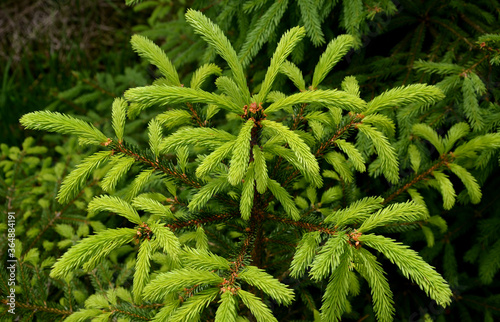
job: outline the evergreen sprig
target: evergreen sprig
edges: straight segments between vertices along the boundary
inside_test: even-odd
[[[106,136],[94,126],[86,122],[61,113],[46,111],[31,112],[23,116],[20,121],[22,125],[29,129],[43,130],[65,134],[78,135],[80,144],[99,144],[104,143],[108,140]]]

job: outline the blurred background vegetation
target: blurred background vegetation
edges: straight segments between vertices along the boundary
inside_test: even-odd
[[[131,49],[129,42],[134,26],[144,23],[148,16],[135,12],[121,0],[90,1],[70,0],[8,0],[0,2],[0,74],[2,78],[0,85],[0,112],[3,125],[0,130],[0,142],[10,145],[20,145],[26,135],[40,135],[40,133],[27,133],[21,129],[18,120],[24,113],[48,108],[62,110],[67,113],[87,114],[95,106],[87,106],[90,96],[73,103],[71,95],[63,93],[79,84],[86,84],[111,97],[122,93],[109,84],[105,84],[106,75],[120,75],[125,73],[126,67],[136,65],[137,57]],[[132,80],[127,86],[135,86]]]

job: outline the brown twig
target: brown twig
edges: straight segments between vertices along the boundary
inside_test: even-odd
[[[44,306],[34,305],[17,301],[16,302],[16,307],[27,309],[34,311],[39,311],[53,313],[64,315],[69,315],[73,313],[72,311],[63,310]],[[1,302],[6,305],[8,304],[6,299],[2,299]]]
[[[114,151],[117,151],[132,157],[136,160],[140,162],[148,165],[154,169],[157,169],[167,174],[180,180],[186,184],[195,188],[200,188],[201,184],[188,178],[187,176],[161,164],[158,160],[151,160],[130,150],[123,146],[122,142],[117,142],[114,147]]]
[[[308,223],[297,221],[290,219],[279,217],[272,214],[267,214],[265,219],[269,219],[274,221],[283,223],[297,227],[311,232],[315,231],[319,231],[330,235],[334,235],[337,233],[336,230],[326,227],[319,225]]]
[[[204,122],[201,121],[201,119],[194,108],[192,104],[188,102],[186,104],[191,112],[192,114],[193,119],[195,120],[200,127],[204,127],[205,126]]]
[[[427,178],[434,171],[452,161],[453,157],[450,152],[449,154],[445,154],[441,155],[439,161],[432,166],[428,169],[416,176],[410,181],[393,193],[382,202],[383,205],[387,204],[399,195],[407,190],[417,183]]]
[[[224,214],[221,214],[201,219],[194,219],[187,221],[180,221],[173,223],[164,225],[167,227],[171,229],[172,230],[178,230],[186,227],[193,226],[197,226],[217,221],[231,218],[236,216],[236,214],[232,213],[228,213]]]

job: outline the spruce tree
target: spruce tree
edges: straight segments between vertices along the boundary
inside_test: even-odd
[[[413,63],[416,70],[447,76],[435,86],[421,83],[391,87],[367,100],[357,76],[343,76],[336,89],[324,83],[338,62],[354,48],[360,48],[364,17],[354,21],[353,15],[361,1],[346,5],[340,21],[347,32],[327,42],[319,25],[328,13],[306,0],[292,4],[301,12],[301,27],[291,27],[278,37],[267,67],[249,78],[252,59],[265,60],[256,54],[277,28],[270,30],[268,24],[278,25],[288,7],[286,2],[247,1],[245,11],[266,10],[266,14],[253,21],[244,41],[240,40],[238,53],[222,29],[199,11],[188,10],[184,19],[208,46],[206,59],[192,75],[188,85],[166,53],[145,36],[132,36],[132,47],[143,59],[157,67],[160,76],[152,85],[128,89],[122,98],[115,99],[112,108],[112,133],[105,133],[92,124],[58,112],[41,111],[24,115],[21,122],[26,128],[77,135],[79,142],[99,149],[84,159],[64,180],[56,198],[64,205],[72,200],[82,191],[91,175],[100,168],[107,171],[99,183],[105,194],[94,197],[87,206],[89,220],[107,213],[123,217],[122,225],[97,231],[70,248],[52,267],[50,279],[69,281],[87,273],[109,274],[109,258],[124,257],[132,285],[117,281],[121,276],[108,276],[109,285],[89,296],[82,307],[67,317],[66,321],[84,321],[91,318],[102,319],[173,321],[237,321],[241,320],[276,321],[299,319],[334,321],[357,315],[351,310],[365,284],[370,290],[373,314],[378,321],[394,320],[398,310],[391,288],[396,272],[416,285],[439,306],[447,307],[454,298],[448,282],[414,250],[397,240],[398,233],[414,230],[432,247],[436,230],[446,231],[446,221],[425,202],[429,188],[439,191],[441,208],[449,211],[458,202],[478,204],[483,195],[474,169],[491,163],[500,142],[495,120],[486,121],[477,96],[486,92],[483,82],[471,66],[420,61]],[[432,121],[420,122],[421,118],[438,116],[460,94],[462,120],[449,125],[445,133],[437,132]],[[127,119],[148,115],[147,147],[129,143],[125,131]],[[309,70],[301,70],[297,52],[304,40],[326,48]],[[491,252],[489,267],[483,268],[482,279],[490,283],[499,268]],[[484,35],[479,46],[496,41],[496,35]],[[321,302],[310,292],[320,290]],[[306,312],[294,312],[294,307],[310,309]],[[487,56],[496,64],[494,50]],[[469,254],[471,262],[479,255]],[[283,82],[295,86],[291,91]]]

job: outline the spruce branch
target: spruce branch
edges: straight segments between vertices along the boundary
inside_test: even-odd
[[[294,84],[300,92],[306,91],[305,81],[304,79],[301,71],[296,65],[289,61],[285,60],[279,69],[279,72],[285,74]]]
[[[214,150],[211,154],[204,158],[202,162],[199,165],[196,170],[196,175],[198,178],[202,178],[215,170],[220,164],[223,160],[227,158],[233,153],[234,147],[236,143],[236,140],[232,140],[225,143],[219,147]]]
[[[279,322],[273,315],[270,309],[258,298],[253,294],[249,292],[240,289],[237,293],[238,297],[242,300],[246,307],[248,307],[258,322]]]
[[[197,194],[192,198],[188,206],[189,210],[194,211],[204,207],[205,204],[215,195],[221,192],[229,187],[228,177],[225,175],[217,177],[209,182],[199,190]]]
[[[318,148],[315,153],[316,156],[318,156],[325,152],[327,148],[334,144],[336,140],[353,128],[362,120],[364,116],[361,114],[357,114],[349,113],[349,117],[345,125],[341,127],[339,127],[332,137],[325,142],[321,144]]]
[[[248,34],[242,47],[238,55],[238,58],[242,65],[246,67],[256,55],[275,30],[279,22],[283,16],[288,6],[288,0],[282,0],[273,3],[265,13],[261,16]]]
[[[199,320],[199,316],[203,309],[207,307],[217,296],[220,291],[218,288],[210,288],[205,290],[201,291],[190,297],[178,308],[177,308],[169,318],[173,321],[192,321]]]
[[[150,241],[146,239],[141,242],[136,262],[133,282],[133,286],[134,302],[140,304],[142,303],[142,292],[144,288],[149,281],[149,277],[151,262],[151,258],[153,254],[153,248]]]
[[[487,109],[477,99],[488,90],[476,70],[493,53],[486,44],[479,46],[491,53],[480,57],[462,67],[449,61],[469,58],[445,56],[444,62],[416,62],[415,67],[422,72],[443,75],[445,79],[436,86],[417,84],[389,89],[368,102],[361,99],[359,83],[354,76],[345,77],[340,89],[319,89],[333,68],[358,42],[366,21],[384,8],[364,6],[361,0],[343,2],[342,26],[352,35],[341,35],[330,42],[309,78],[309,90],[299,66],[286,60],[294,49],[293,62],[300,62],[306,46],[299,43],[306,33],[316,46],[324,40],[321,23],[332,10],[334,2],[302,0],[289,8],[301,13],[304,26],[289,29],[274,48],[274,33],[288,8],[289,1],[249,1],[242,5],[231,0],[221,13],[222,29],[200,12],[189,9],[185,19],[210,46],[204,59],[211,60],[218,53],[231,69],[227,73],[211,62],[201,66],[192,74],[190,88],[184,87],[170,59],[156,44],[140,35],[132,39],[134,50],[157,66],[165,78],[154,81],[152,86],[129,89],[124,98],[113,101],[111,124],[117,139],[109,139],[92,125],[70,117],[49,112],[28,115],[21,120],[30,127],[77,134],[88,143],[100,144],[111,150],[89,156],[65,179],[58,199],[69,201],[81,192],[89,176],[106,162],[110,162],[100,186],[110,195],[137,161],[140,171],[127,188],[115,195],[95,197],[89,204],[89,217],[100,211],[109,211],[129,219],[136,227],[103,230],[77,243],[55,264],[50,277],[68,278],[74,270],[92,270],[90,279],[97,293],[88,297],[84,308],[77,312],[73,283],[62,291],[68,294],[71,320],[120,318],[149,320],[158,308],[153,321],[195,321],[215,317],[215,321],[239,321],[238,310],[258,321],[276,321],[281,308],[266,306],[269,300],[289,306],[294,300],[294,290],[281,282],[289,275],[299,281],[294,286],[312,312],[305,313],[289,310],[287,318],[311,318],[336,322],[353,307],[360,307],[349,299],[363,290],[354,269],[368,282],[373,302],[376,319],[389,322],[394,316],[394,299],[382,266],[368,248],[383,254],[440,305],[448,305],[452,294],[445,280],[414,251],[392,239],[370,233],[374,231],[395,232],[420,226],[429,246],[435,243],[432,224],[443,231],[446,227],[443,217],[430,216],[432,207],[415,188],[438,188],[443,196],[445,210],[454,206],[456,196],[449,171],[463,182],[471,202],[478,203],[482,196],[479,184],[487,176],[475,178],[470,169],[486,168],[495,162],[495,149],[500,148],[500,136],[488,130],[496,121],[484,120],[483,114],[498,107],[492,99]],[[123,141],[126,113],[132,116],[153,105],[168,105],[168,110],[148,120],[148,149],[142,150]],[[401,57],[412,63],[419,56],[427,25],[423,24],[401,42],[410,43],[409,55],[396,52],[378,67],[393,63],[396,79],[407,81],[398,70]],[[118,296],[105,288],[116,282],[105,257],[111,254],[114,270],[118,267],[113,256],[121,251],[139,253],[115,279],[118,286],[133,276],[132,292]],[[448,123],[456,92],[460,88],[464,114],[471,125]],[[267,72],[256,65],[244,70],[267,41],[273,54]],[[482,267],[481,278],[490,283],[498,269],[498,244],[486,257],[491,263]],[[365,180],[368,161],[368,179],[383,174],[394,187],[385,199],[369,194],[380,188],[379,181]],[[320,314],[307,289],[325,279],[326,286]],[[24,294],[36,293],[25,264],[21,276]],[[74,227],[58,224],[54,230],[68,241],[75,238]],[[441,156],[431,164],[425,152],[426,145],[414,137],[429,141]],[[291,92],[276,80],[279,72],[288,77],[299,92]],[[400,159],[403,166],[411,165],[416,174],[400,183]],[[240,32],[234,49],[222,30]],[[38,250],[32,249],[23,254],[24,262],[33,262]],[[451,126],[445,138],[437,134],[435,125]],[[406,191],[413,201],[393,203]],[[445,264],[445,277],[454,276],[453,265]],[[187,53],[194,54],[203,43],[199,40]],[[361,81],[388,75],[359,75]],[[247,85],[247,74],[255,87],[253,97]],[[218,308],[202,313],[212,302],[218,302]],[[176,62],[191,62],[184,52]],[[362,84],[376,92],[380,85]],[[232,19],[238,19],[238,29],[231,28]],[[430,108],[445,96],[451,99]],[[121,246],[134,241],[136,249]],[[49,225],[62,218],[58,212]],[[163,139],[163,126],[171,133]],[[375,152],[378,156],[372,163],[368,159]],[[204,82],[215,78],[215,87]],[[446,257],[455,257],[449,246]],[[462,193],[457,200],[470,201]],[[144,300],[158,303],[140,305]],[[309,268],[309,278],[301,278]],[[178,52],[190,45],[181,44]],[[407,104],[402,112],[394,110]],[[421,81],[433,79],[427,74]],[[431,249],[432,257],[440,250]]]
[[[316,89],[326,76],[331,70],[350,49],[354,46],[355,42],[355,38],[350,35],[340,35],[330,42],[327,47],[325,51],[321,56],[319,61],[315,68],[312,81],[311,88]]]
[[[321,29],[321,19],[318,12],[318,7],[314,5],[314,2],[310,0],[299,0],[298,3],[302,16],[304,20],[305,28],[307,34],[315,46],[321,46],[324,42],[324,35]]]
[[[272,121],[266,120],[261,121],[263,127],[268,129],[274,132],[283,138],[290,147],[293,152],[294,152],[298,162],[302,164],[305,174],[314,186],[319,187],[323,184],[319,173],[319,166],[317,161],[310,151],[310,148],[302,141],[298,135],[291,131],[285,126],[279,123]]]
[[[74,313],[74,312],[70,310],[66,310],[39,305],[27,303],[16,301],[16,307],[17,307],[31,311],[36,311],[47,312],[65,316],[68,316]],[[8,300],[4,299],[0,300],[4,305],[8,306]]]
[[[254,190],[255,184],[255,167],[253,162],[249,167],[243,184],[240,202],[240,211],[242,219],[246,220],[250,219],[251,214],[254,203],[255,189]],[[267,181],[266,184],[267,187]]]
[[[214,48],[217,53],[227,62],[233,74],[234,81],[238,84],[238,87],[245,101],[250,102],[250,94],[246,83],[246,79],[243,71],[243,67],[238,58],[235,51],[227,38],[223,33],[221,29],[201,13],[201,12],[189,9],[186,14],[186,19],[193,27],[196,33],[200,34],[205,41]]]
[[[375,312],[378,320],[381,321],[392,321],[395,312],[393,296],[381,265],[376,261],[376,257],[364,248],[360,248],[354,252],[354,254],[356,261],[355,269],[368,281],[373,299]]]
[[[60,258],[58,260],[51,271],[50,276],[54,278],[63,277],[67,275],[83,265],[83,268],[87,271],[91,270],[106,256],[113,250],[125,244],[133,241],[134,236],[136,236],[136,230],[127,228],[121,228],[119,229],[103,231],[89,237],[75,245]]]
[[[333,212],[326,217],[324,221],[326,223],[330,222],[334,223],[336,227],[340,227],[352,224],[357,224],[365,221],[373,212],[378,210],[383,207],[384,199],[380,197],[366,197],[359,200],[352,202],[349,206],[339,210]]]
[[[302,220],[297,221],[281,217],[271,214],[266,214],[265,218],[276,222],[281,223],[302,229],[310,232],[319,231],[331,235],[337,234],[336,230],[320,224],[311,223],[306,221],[300,221]]]
[[[181,268],[165,273],[158,274],[158,276],[145,287],[143,291],[145,298],[154,301],[163,301],[164,297],[169,294],[181,290],[187,286],[200,285],[216,285],[223,282],[223,278],[214,273],[207,271],[203,271],[190,268]]]
[[[96,145],[105,143],[108,139],[104,134],[91,124],[75,118],[60,113],[47,111],[39,111],[26,114],[20,119],[22,125],[29,129],[43,130],[65,134],[77,135],[81,144],[92,144]]]
[[[161,217],[165,217],[169,219],[174,219],[172,212],[169,207],[165,206],[158,201],[144,196],[138,196],[133,199],[131,203],[133,207],[137,209],[146,211],[154,215]]]
[[[194,72],[190,83],[190,87],[194,89],[199,89],[204,82],[209,76],[213,74],[219,76],[220,76],[222,72],[221,68],[216,65],[212,63],[208,63],[210,64],[205,64],[200,67]]]
[[[214,149],[219,147],[226,142],[236,140],[235,136],[225,131],[207,127],[203,128],[184,128],[180,129],[171,135],[164,139],[159,150],[163,153],[167,153],[172,151],[183,145],[200,145],[210,149]]]
[[[233,154],[231,160],[227,179],[229,183],[233,186],[241,182],[247,171],[250,158],[250,152],[252,135],[251,133],[252,129],[255,125],[255,121],[252,119],[248,119],[242,127],[235,141],[234,145]]]
[[[349,289],[349,273],[351,269],[351,259],[353,255],[350,247],[347,247],[343,253],[339,257],[334,270],[334,274],[331,275],[323,297],[323,304],[321,308],[321,316],[322,320],[331,321],[338,321],[347,309],[349,304],[347,297]]]
[[[129,115],[134,115],[145,109],[158,104],[160,105],[164,105],[189,102],[192,103],[204,103],[217,105],[229,111],[241,114],[242,108],[231,101],[226,100],[223,96],[204,91],[200,89],[195,89],[183,87],[178,87],[166,85],[151,85],[149,86],[134,88],[127,90],[124,95],[128,101],[134,103],[129,109]]]
[[[204,270],[208,271],[213,270],[231,270],[228,261],[224,258],[213,253],[209,251],[192,248],[185,248],[181,254],[181,260],[186,266],[190,268]]]
[[[443,208],[447,210],[451,209],[455,203],[456,195],[455,190],[452,183],[449,179],[447,175],[440,171],[434,170],[432,174],[437,182],[440,191],[443,197]]]
[[[222,293],[219,307],[217,310],[215,318],[215,322],[236,322],[237,314],[237,302],[234,295],[229,291],[225,291],[227,292]]]
[[[279,111],[295,104],[312,103],[316,103],[323,104],[330,108],[334,106],[340,107],[347,110],[355,112],[360,112],[365,109],[366,103],[362,100],[355,96],[342,91],[334,90],[316,90],[312,91],[309,91],[293,94],[272,103],[265,109],[265,113],[267,114]]]
[[[330,237],[327,241],[321,248],[318,254],[314,259],[311,265],[311,269],[309,274],[312,278],[316,280],[320,280],[324,278],[331,273],[335,272],[336,268],[340,265],[342,256],[347,249],[348,241],[347,236],[348,235],[341,231],[334,236]]]
[[[271,60],[270,65],[267,71],[263,82],[260,90],[256,98],[256,102],[265,102],[266,98],[277,75],[282,65],[287,57],[291,52],[297,43],[304,37],[305,33],[305,29],[302,27],[294,27],[288,31],[284,34],[279,42]]]
[[[88,218],[90,218],[100,211],[108,211],[113,212],[120,215],[124,217],[130,221],[136,224],[140,224],[141,222],[139,215],[135,209],[128,203],[121,199],[117,197],[103,195],[99,197],[96,197],[89,203],[88,208]]]
[[[273,298],[278,304],[290,305],[294,299],[294,295],[293,291],[280,282],[272,276],[265,272],[265,271],[254,266],[246,266],[238,275],[240,279],[251,285],[256,287]]]
[[[174,231],[189,227],[201,225],[206,225],[225,221],[232,218],[240,214],[234,213],[223,213],[221,214],[210,214],[206,217],[197,219],[181,220],[179,219],[172,223],[165,224],[165,226]]]
[[[396,183],[399,179],[399,164],[396,153],[394,147],[390,144],[388,140],[383,134],[372,127],[361,123],[357,125],[357,128],[372,141],[374,147],[379,156],[381,171],[390,183]]]
[[[402,203],[392,204],[384,208],[379,210],[366,219],[358,229],[358,231],[363,233],[377,227],[396,222],[415,222],[421,220],[428,219],[428,213],[426,207],[413,202]]]
[[[359,241],[366,245],[379,251],[386,256],[389,260],[400,268],[404,276],[415,281],[419,286],[423,290],[440,305],[444,307],[451,302],[452,293],[446,281],[426,262],[414,251],[410,249],[406,246],[396,242],[392,239],[386,237],[370,234],[364,234],[359,237]]]
[[[386,204],[390,202],[402,193],[406,191],[413,186],[423,180],[425,180],[435,171],[439,169],[444,166],[450,162],[453,162],[454,158],[452,154],[449,153],[441,155],[439,159],[431,166],[427,169],[415,175],[410,181],[406,183],[391,194],[386,198],[384,200],[382,204]]]
[[[81,192],[89,176],[93,172],[109,159],[112,152],[110,151],[100,151],[84,159],[70,174],[65,177],[59,190],[57,198],[61,204],[67,203],[74,199],[77,194]]]
[[[235,104],[242,107],[248,104],[247,103],[244,98],[240,93],[238,86],[232,78],[225,76],[221,76],[217,78],[215,83],[218,89],[225,95]]]
[[[106,174],[103,178],[101,182],[101,186],[105,192],[112,192],[115,188],[118,183],[128,172],[132,166],[135,162],[135,159],[131,157],[123,155],[118,155],[112,157],[111,161],[112,167]]]
[[[167,85],[177,86],[181,86],[180,80],[176,70],[173,64],[168,58],[162,49],[153,43],[152,41],[145,37],[140,35],[133,35],[131,40],[132,48],[141,56],[145,58],[152,64],[158,67],[159,70],[163,75],[167,81]]]
[[[295,278],[303,277],[302,276],[307,267],[311,264],[314,257],[317,249],[322,238],[319,230],[314,232],[309,232],[304,234],[296,249],[296,251],[290,266],[291,276]]]
[[[188,112],[188,111],[176,109],[172,109],[157,115],[156,120],[160,122],[164,127],[168,129],[172,129],[177,126],[185,125],[190,123],[192,119],[193,115]]]
[[[110,146],[115,151],[120,152],[124,154],[132,157],[136,160],[140,162],[149,166],[150,168],[159,170],[160,171],[179,180],[184,183],[195,188],[201,187],[201,183],[192,179],[188,178],[185,174],[177,172],[174,168],[169,166],[164,162],[156,160],[153,158],[149,158],[141,153],[130,147],[124,143],[115,143]]]
[[[112,125],[115,132],[117,138],[119,142],[122,142],[124,133],[125,122],[126,116],[127,105],[124,99],[120,98],[116,98],[113,102],[112,109]]]

